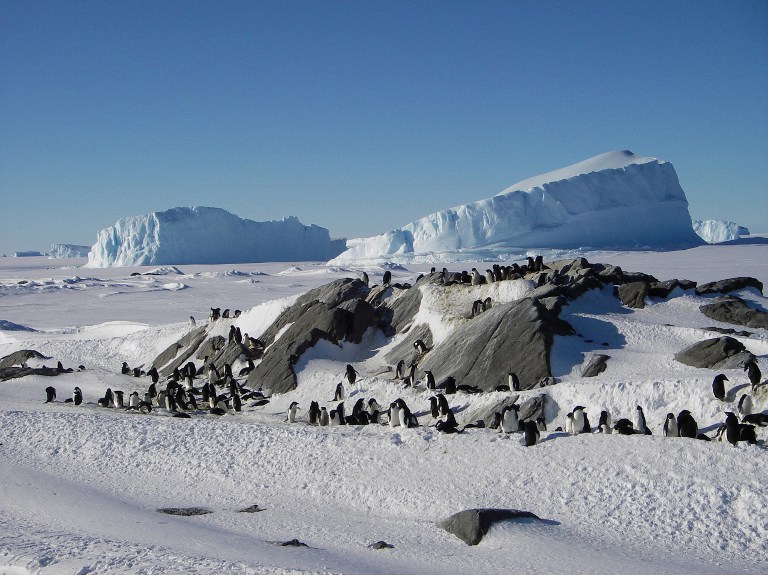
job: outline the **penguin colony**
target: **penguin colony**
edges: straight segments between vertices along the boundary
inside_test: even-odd
[[[489,428],[504,434],[521,434],[525,446],[535,446],[548,425],[542,416],[533,421],[520,419],[518,404],[507,405],[487,423],[481,420],[460,427],[446,397],[461,392],[468,394],[482,393],[477,386],[457,385],[454,377],[448,376],[438,385],[432,371],[424,371],[423,381],[416,381],[418,360],[430,350],[420,338],[412,344],[419,357],[407,366],[402,359],[396,366],[394,379],[407,388],[422,386],[426,390],[438,392],[428,397],[430,407],[414,412],[402,398],[397,398],[384,410],[375,398],[358,398],[349,414],[343,403],[347,396],[344,385],[354,387],[360,375],[351,363],[347,365],[328,405],[321,407],[319,401],[311,401],[306,410],[306,417],[301,417],[302,408],[298,402],[291,403],[286,414],[286,422],[325,426],[350,425],[378,425],[411,428],[426,424],[444,433],[460,433],[469,428]],[[213,363],[204,362],[200,368],[190,361],[162,383],[154,365],[147,371],[122,364],[121,373],[136,378],[149,377],[151,382],[142,392],[133,390],[126,399],[124,391],[107,389],[104,396],[97,399],[96,404],[103,407],[148,413],[161,408],[177,418],[200,414],[222,415],[242,411],[243,407],[259,407],[269,404],[269,398],[261,389],[251,390],[239,383],[228,363],[223,365],[223,375]],[[733,411],[726,412],[726,419],[712,438],[701,432],[692,414],[683,408],[678,414],[668,413],[662,427],[664,436],[727,441],[735,446],[739,442],[756,443],[755,426],[768,427],[768,413],[752,414],[752,396],[745,392],[738,400],[737,410],[742,418],[741,423]],[[597,426],[592,427],[585,406],[577,405],[565,417],[564,432],[573,435],[592,433],[631,435],[652,435],[642,408],[638,405],[634,413],[616,420],[605,409],[600,412]],[[548,280],[543,257],[527,258],[526,265],[494,266],[481,275],[475,267],[470,272],[450,273],[444,267],[440,274],[443,285],[462,284],[479,285],[520,278],[531,273],[541,273],[539,281],[557,281],[557,276]],[[250,347],[264,349],[264,343],[240,332],[240,328],[232,325],[227,339]],[[752,394],[761,383],[762,374],[756,362],[748,361],[743,367],[750,382]],[[726,403],[725,374],[718,374],[712,381],[713,397]],[[519,376],[509,370],[507,383],[496,386],[498,392],[520,391]],[[240,309],[230,315],[230,309],[211,308],[210,321],[240,316]],[[489,310],[492,305],[491,298],[473,302],[470,318]],[[83,396],[80,387],[76,387],[66,402],[83,405]],[[239,370],[237,378],[246,377],[256,366],[249,358],[246,366]],[[46,390],[46,403],[56,401],[56,389],[49,385]],[[386,271],[382,279],[385,286],[392,284],[391,272]],[[363,271],[362,280],[368,286],[369,276]],[[74,371],[64,369],[59,361],[58,369],[61,373]],[[563,427],[556,427],[555,432],[563,432]],[[190,318],[190,325],[194,326],[194,318]]]

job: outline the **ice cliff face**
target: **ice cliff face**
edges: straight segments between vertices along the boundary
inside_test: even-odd
[[[86,246],[67,244],[52,244],[49,253],[49,258],[53,259],[64,258],[73,258],[86,257],[91,249],[90,246]]]
[[[240,218],[223,209],[208,207],[179,207],[146,215],[122,218],[115,225],[98,232],[97,241],[90,251],[87,267],[109,267],[174,264],[210,264],[273,261],[293,261],[326,260],[339,254],[344,248],[345,240],[331,240],[327,229],[313,225],[305,226],[294,216],[278,221],[257,222]]]
[[[750,234],[748,229],[732,222],[721,220],[693,220],[693,229],[702,239],[708,243],[719,243],[738,239],[741,236]]]
[[[674,249],[694,246],[704,243],[693,231],[686,198],[672,165],[665,161],[636,155],[628,151],[616,151],[600,155],[580,163],[517,183],[492,198],[437,212],[382,235],[348,241],[346,251],[329,263],[336,264],[378,260],[405,261],[432,256],[436,259],[447,254],[470,253],[480,258],[513,252],[519,248]]]

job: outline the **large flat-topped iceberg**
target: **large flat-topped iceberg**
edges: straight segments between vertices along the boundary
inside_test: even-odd
[[[742,236],[751,235],[748,229],[733,222],[722,220],[693,220],[693,229],[703,240],[710,244],[736,240]]]
[[[276,221],[257,222],[240,218],[224,209],[208,207],[178,207],[163,211],[120,219],[115,225],[98,232],[97,241],[90,251],[87,267],[110,267],[179,264],[212,264],[278,261],[323,261],[338,255],[344,248],[345,240],[331,240],[327,229],[315,225],[305,226],[295,216]]]
[[[665,161],[636,155],[628,151],[613,151],[579,163],[519,182],[494,197],[434,213],[392,231],[373,237],[349,240],[346,251],[329,263],[335,264],[381,260],[400,261],[443,259],[464,253],[476,257],[491,257],[524,249],[677,249],[700,245],[704,242],[693,230],[686,197],[672,165]]]

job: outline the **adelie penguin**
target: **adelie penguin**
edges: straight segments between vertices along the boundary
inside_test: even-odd
[[[45,403],[47,403],[52,402],[56,400],[56,391],[54,387],[50,386],[45,388],[46,394],[46,399]]]
[[[79,387],[75,387],[73,392],[73,396],[72,399],[74,403],[74,405],[78,406],[82,404],[83,398],[81,389]]]
[[[602,410],[600,416],[598,424],[598,429],[600,433],[607,434],[612,434],[611,419],[610,413],[606,410]]]
[[[344,389],[342,383],[338,383],[335,389],[333,401],[338,401],[343,400],[345,396],[344,391]]]
[[[738,420],[733,412],[726,412],[725,431],[726,440],[735,447],[740,438],[740,429]]]
[[[712,384],[712,388],[713,394],[715,398],[721,401],[725,401],[725,390],[724,381],[729,381],[725,374],[719,374],[714,377]]]
[[[668,413],[665,421],[663,427],[663,433],[665,437],[678,437],[679,435],[678,427],[676,419],[673,413]]]
[[[533,421],[529,420],[524,423],[524,430],[525,446],[528,447],[533,446],[537,444],[539,439],[540,433],[536,423]]]
[[[698,434],[698,427],[696,421],[688,410],[682,410],[677,417],[677,425],[680,438],[681,437],[697,438]]]
[[[519,405],[513,404],[503,408],[501,420],[500,429],[503,433],[514,433],[520,431],[519,412]]]
[[[751,360],[747,362],[744,366],[744,371],[746,371],[752,387],[752,391],[756,390],[755,389],[760,383],[762,376],[761,372],[756,362]]]
[[[349,384],[351,385],[355,383],[358,373],[351,364],[347,364],[345,376]]]
[[[642,407],[638,405],[636,409],[634,425],[635,431],[639,434],[652,435],[651,430],[646,426],[646,421]]]
[[[288,411],[287,418],[288,423],[295,423],[297,418],[297,414],[300,409],[298,402],[295,401],[290,404]]]

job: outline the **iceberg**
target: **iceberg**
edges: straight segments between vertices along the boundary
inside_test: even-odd
[[[748,229],[733,222],[722,220],[693,220],[692,224],[695,232],[706,242],[711,244],[735,240],[750,233]]]
[[[90,246],[85,246],[69,244],[52,244],[49,253],[49,259],[74,258],[86,257],[91,249]]]
[[[87,268],[157,265],[245,263],[272,261],[324,261],[336,256],[344,250],[345,240],[331,240],[327,229],[315,225],[305,226],[295,216],[276,221],[257,222],[239,217],[221,208],[196,207],[178,207],[163,211],[120,219],[112,226],[98,232],[96,244],[89,251]]]
[[[679,249],[702,245],[703,241],[693,230],[686,197],[671,163],[622,150],[605,153],[576,164],[519,182],[491,198],[436,212],[399,228],[377,236],[348,240],[346,251],[330,261],[328,265],[346,265],[352,263],[384,261],[399,262],[438,260],[464,253],[476,258],[493,258],[527,249]]]

